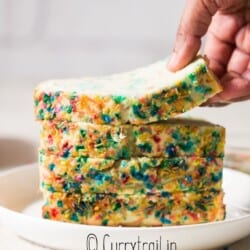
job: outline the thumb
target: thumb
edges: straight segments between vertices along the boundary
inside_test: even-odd
[[[173,51],[172,55],[168,64],[168,69],[174,71],[178,70],[183,67],[191,61],[197,54],[200,48],[201,44],[201,39],[205,34],[211,22],[213,16],[219,8],[214,1],[208,0],[188,0],[186,3],[185,10],[183,15],[179,26]]]

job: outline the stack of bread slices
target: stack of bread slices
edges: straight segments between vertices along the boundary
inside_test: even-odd
[[[206,66],[206,61],[202,58],[197,58],[194,62],[174,74],[166,70],[165,61],[161,61],[147,67],[126,73],[104,77],[48,81],[37,85],[34,96],[36,117],[41,126],[41,140],[39,152],[39,163],[41,182],[40,186],[44,197],[44,204],[42,210],[43,217],[54,220],[94,225],[123,226],[153,226],[182,225],[215,221],[224,219],[225,209],[223,203],[222,176],[225,136],[225,128],[203,121],[173,117],[201,104],[222,89]]]

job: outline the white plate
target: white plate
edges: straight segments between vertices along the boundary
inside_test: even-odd
[[[40,217],[41,209],[41,196],[39,192],[39,181],[37,164],[28,166],[19,167],[4,174],[0,175],[0,220],[23,238],[41,245],[58,249],[81,250],[134,250],[171,250],[180,249],[184,250],[188,249],[195,250],[208,249],[227,245],[236,241],[250,234],[250,176],[239,172],[227,169],[224,170],[224,180],[223,184],[225,192],[225,202],[227,206],[227,217],[224,221],[218,222],[184,226],[177,226],[146,228],[109,227],[80,225],[76,224],[57,222],[43,219]]]

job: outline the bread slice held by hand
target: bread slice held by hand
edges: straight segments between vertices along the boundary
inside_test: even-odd
[[[34,92],[35,108],[35,112],[37,120],[78,121],[100,124],[111,124],[113,125],[131,123],[132,124],[143,124],[168,119],[193,108],[207,101],[211,97],[218,93],[222,90],[215,78],[208,68],[206,61],[202,58],[197,58],[196,60],[181,70],[174,73],[170,72],[166,69],[166,61],[163,60],[149,66],[129,72],[102,77],[48,81],[38,85]]]

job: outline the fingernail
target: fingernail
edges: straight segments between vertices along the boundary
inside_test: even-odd
[[[177,57],[177,53],[175,52],[173,53],[172,54],[167,64],[168,69],[172,70],[176,70],[175,69],[177,65],[176,63]]]
[[[224,107],[232,103],[233,102],[219,102],[217,103],[211,103],[206,106],[208,107]]]
[[[216,103],[223,102],[221,98],[219,97],[221,96],[216,95],[214,96],[207,101],[210,103]]]

